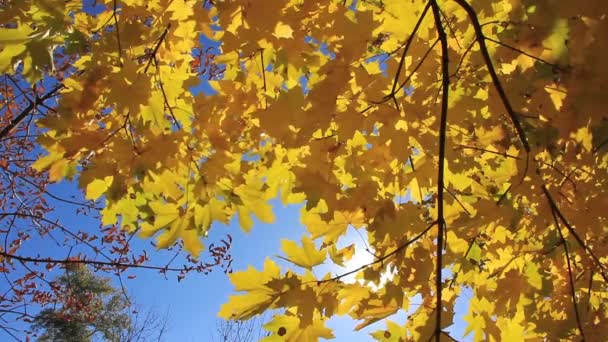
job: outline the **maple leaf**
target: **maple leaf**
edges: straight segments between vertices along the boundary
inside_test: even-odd
[[[322,263],[323,263],[326,257],[327,253],[325,249],[318,250],[311,239],[305,236],[302,240],[302,247],[299,247],[296,242],[289,240],[282,240],[281,244],[281,248],[286,255],[284,259],[291,262],[296,265],[309,269]]]
[[[218,315],[227,319],[231,318],[236,319],[248,318],[262,311],[266,308],[271,305],[274,300],[273,295],[273,290],[267,286],[272,280],[278,278],[280,274],[280,269],[271,259],[266,259],[264,266],[264,271],[259,272],[251,268],[247,271],[243,272],[237,272],[230,275],[230,279],[238,291],[246,291],[246,294],[235,296],[231,296],[229,302],[223,305]]]
[[[103,179],[95,179],[87,185],[86,190],[86,197],[90,199],[95,200],[99,198],[111,185],[113,181],[113,176],[107,176]]]

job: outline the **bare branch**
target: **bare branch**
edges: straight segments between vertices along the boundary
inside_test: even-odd
[[[19,260],[17,261],[28,263],[47,263],[68,265],[73,264],[81,264],[99,266],[107,266],[115,268],[137,268],[154,270],[165,271],[170,271],[181,272],[185,270],[182,268],[171,268],[163,266],[154,266],[137,264],[133,263],[109,262],[94,260],[90,260],[85,258],[81,259],[68,258],[66,259],[58,259],[39,257],[32,257],[10,254],[0,250],[0,256],[5,258]]]

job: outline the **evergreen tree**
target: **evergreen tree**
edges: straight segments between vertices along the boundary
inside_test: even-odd
[[[144,336],[152,337],[151,330],[158,330],[158,340],[162,336],[164,329],[164,322],[161,326],[157,317],[148,313],[143,321],[138,320],[138,313],[133,307],[130,299],[121,291],[112,286],[109,279],[97,275],[84,265],[71,265],[62,276],[58,277],[52,284],[57,294],[58,301],[54,307],[42,310],[35,318],[33,326],[34,330],[41,333],[37,341],[87,342],[97,340],[116,342],[128,342],[146,340]]]

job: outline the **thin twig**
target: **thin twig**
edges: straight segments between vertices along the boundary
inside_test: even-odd
[[[496,202],[496,205],[499,206],[500,204],[504,199],[509,192],[513,185],[511,183],[509,186],[499,198]]]
[[[458,46],[458,49],[461,50],[462,48],[458,39],[456,35],[455,31],[450,23],[450,21],[445,13],[440,8],[440,14],[441,14],[452,37]]]
[[[379,263],[382,263],[392,256],[402,251],[407,247],[413,243],[417,241],[427,233],[427,232],[438,222],[434,221],[426,227],[423,231],[404,243],[391,252],[367,264],[361,266],[355,269],[350,271],[328,279],[319,280],[304,282],[303,284],[315,282],[319,285],[326,282],[330,282],[339,280],[344,277],[358,272],[366,268]]]
[[[399,79],[407,53],[419,28],[430,6],[431,1],[428,1],[417,21],[406,43],[402,53],[396,73],[394,78],[392,87],[391,92],[388,97],[393,99],[395,103],[397,109],[399,109],[399,106],[395,96],[396,94],[396,90]]]
[[[27,100],[30,103],[34,102],[27,96],[27,94],[24,89],[22,89],[18,83],[14,78],[14,77],[9,74],[5,75],[10,79],[15,86],[20,92]]]
[[[264,49],[260,49],[260,56],[262,68],[263,84],[263,88],[264,92],[263,96],[264,100],[264,107],[266,110],[267,106],[267,96],[266,98],[267,89],[265,73],[265,66],[264,59],[263,55]]]
[[[476,42],[476,40],[473,40],[469,45],[465,51],[461,56],[458,64],[452,76],[457,76],[461,68],[466,57]]]
[[[111,262],[84,259],[64,259],[42,258],[22,256],[8,253],[0,250],[0,256],[9,259],[14,259],[21,262],[32,263],[47,263],[68,265],[71,264],[82,264],[100,266],[108,266],[116,268],[137,268],[154,270],[165,271],[172,271],[181,272],[185,269],[177,268],[169,268],[165,266],[153,266],[129,263]]]
[[[570,255],[568,245],[562,232],[559,223],[558,219],[554,210],[551,211],[554,221],[555,225],[561,239],[564,248],[566,261],[567,261],[568,274],[571,296],[574,311],[578,329],[583,341],[585,341],[585,337],[579,313],[576,297],[576,293],[574,281],[572,273],[572,268],[570,260]]]
[[[518,160],[521,159],[520,157],[501,152],[493,151],[478,147],[470,146],[459,144],[455,144],[454,149],[458,147],[464,149],[477,150],[475,151],[485,152],[493,154],[502,156],[506,158],[510,158]]]
[[[552,169],[565,179],[560,183],[560,189],[564,182],[568,180],[576,191],[576,184],[570,177],[570,175],[577,169],[575,169],[568,175],[559,169],[554,165],[543,161],[540,161],[540,163]]]
[[[522,50],[499,41],[486,36],[484,36],[486,40],[490,41],[494,43],[517,52],[528,57],[548,65],[559,71],[565,71],[565,69],[558,65],[547,61],[543,59],[536,56],[530,54]]]
[[[444,190],[454,199],[465,212],[468,215],[472,217],[471,213],[466,209],[462,203],[448,188],[444,186]]]
[[[118,9],[117,0],[113,0],[113,16],[115,25],[115,29],[117,41],[118,54],[119,64],[121,68],[123,67],[122,56],[122,50],[120,34],[118,16],[117,11]]]
[[[416,65],[412,71],[408,76],[399,86],[396,90],[398,92],[405,87],[405,86],[422,65],[430,53],[432,51],[433,51],[437,43],[439,43],[439,39],[438,39],[433,42],[422,57],[418,64]]]
[[[164,40],[168,32],[171,27],[171,24],[169,23],[159,38],[157,42],[149,56],[148,62],[144,70],[144,73],[148,73],[147,72],[159,49],[161,44]]]
[[[156,67],[158,80],[159,82],[159,87],[161,91],[163,98],[165,106],[166,106],[169,113],[178,129],[182,129],[175,115],[171,106],[168,101],[167,95],[165,91],[161,75],[160,69],[158,66],[155,56],[151,56],[154,61]]]
[[[554,199],[548,190],[545,185],[542,185],[542,189],[545,196],[552,210],[567,228],[570,234],[574,237],[577,242],[587,253],[595,263],[598,268],[600,274],[606,283],[608,283],[608,276],[604,266],[599,259],[595,254],[586,244],[580,237],[569,222],[565,217],[557,205]]]
[[[594,154],[596,153],[606,145],[608,144],[608,138],[601,142],[592,149],[592,153]]]

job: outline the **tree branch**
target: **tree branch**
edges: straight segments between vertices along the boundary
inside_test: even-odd
[[[554,210],[552,210],[552,214],[556,228],[558,232],[562,242],[564,248],[566,261],[567,261],[568,274],[571,296],[574,311],[578,329],[583,341],[586,341],[585,336],[583,330],[579,313],[578,308],[576,297],[575,287],[570,259],[570,255],[568,245],[562,232],[559,223],[558,219]]]
[[[394,79],[391,92],[387,97],[393,99],[398,110],[399,106],[395,97],[396,91],[397,86],[406,55],[412,42],[414,37],[418,30],[423,20],[427,13],[431,3],[431,1],[428,1],[422,12],[409,37],[406,42],[404,49],[402,53],[396,73]]]
[[[596,264],[599,268],[600,274],[606,283],[608,283],[608,276],[605,267],[594,253],[586,244],[577,233],[558,207],[554,199],[544,184],[542,188],[544,194],[547,199],[552,211],[562,222],[565,225],[569,232],[575,239],[579,245],[583,248]]]
[[[122,57],[122,48],[120,34],[118,16],[117,12],[118,8],[117,0],[113,0],[113,15],[115,26],[115,30],[117,41],[118,57],[119,61],[119,65],[122,69],[123,66]]]
[[[169,29],[171,28],[171,24],[169,23],[159,38],[149,57],[148,62],[144,70],[144,73],[147,73],[148,70],[159,49],[161,44],[164,40],[167,34]]]
[[[487,67],[493,83],[510,118],[526,152],[529,153],[530,149],[529,143],[520,121],[515,112],[498,77],[494,67],[485,42],[486,37],[484,36],[483,31],[475,10],[466,0],[453,0],[457,3],[467,12],[475,31],[477,41],[480,48],[480,51]]]
[[[14,128],[28,116],[34,110],[41,104],[45,101],[55,96],[60,90],[64,88],[64,84],[58,84],[53,89],[43,96],[41,97],[36,96],[33,102],[30,102],[28,106],[22,110],[20,114],[18,115],[5,126],[0,133],[0,140],[5,138],[10,132]]]
[[[437,222],[435,221],[430,224],[420,233],[404,243],[391,252],[367,264],[361,266],[356,269],[350,271],[328,279],[313,281],[319,284],[340,280],[342,278],[347,276],[358,272],[370,266],[383,262],[392,256],[400,252],[413,243],[417,241],[427,233]]]
[[[47,263],[67,265],[74,264],[81,264],[99,266],[107,266],[119,269],[120,268],[136,268],[163,271],[172,271],[181,272],[185,270],[182,268],[170,268],[162,266],[154,266],[137,264],[131,263],[111,262],[83,259],[59,259],[36,257],[23,256],[12,254],[2,251],[0,251],[0,256],[10,259],[14,259],[26,263]]]
[[[443,311],[442,300],[442,271],[444,236],[446,231],[444,215],[444,208],[443,204],[444,198],[444,171],[446,147],[447,121],[450,77],[449,72],[449,61],[447,36],[442,24],[441,17],[441,12],[436,0],[432,0],[432,7],[438,36],[441,43],[441,60],[442,82],[442,95],[439,134],[438,168],[437,185],[437,222],[438,226],[437,241],[437,255],[435,287],[436,287],[436,309],[435,307],[436,318],[434,334],[436,342],[440,341],[442,332],[441,327],[441,316]]]

